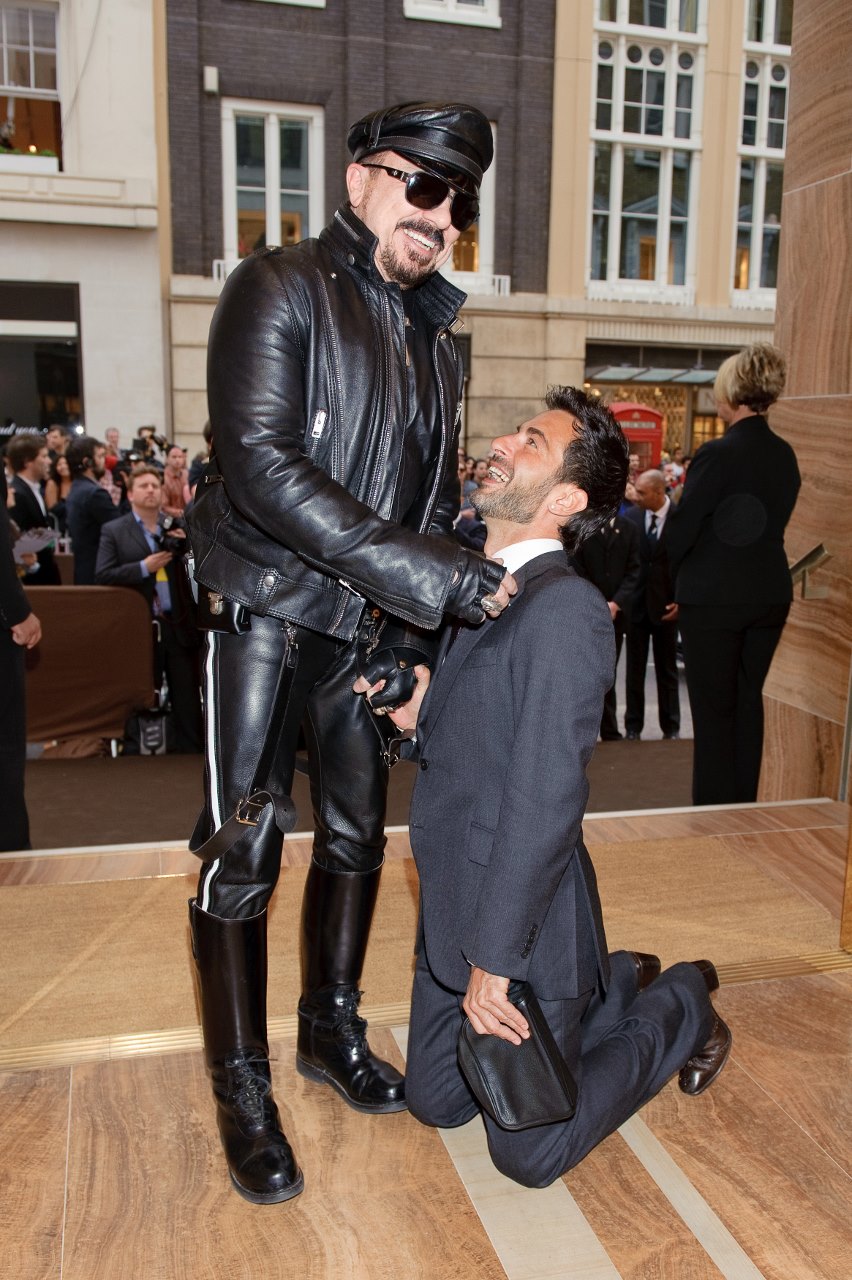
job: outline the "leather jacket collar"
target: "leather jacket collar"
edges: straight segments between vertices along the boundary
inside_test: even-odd
[[[386,285],[375,266],[375,254],[377,239],[346,203],[338,208],[330,224],[320,232],[319,239],[334,254],[345,258],[350,268],[355,267],[375,285]],[[415,292],[417,304],[436,328],[446,328],[452,325],[467,295],[437,273],[433,273]]]

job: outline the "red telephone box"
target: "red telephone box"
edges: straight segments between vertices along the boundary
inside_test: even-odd
[[[630,444],[631,452],[638,454],[640,462],[640,471],[659,467],[661,460],[663,433],[663,414],[647,405],[630,402],[617,402],[609,406]]]

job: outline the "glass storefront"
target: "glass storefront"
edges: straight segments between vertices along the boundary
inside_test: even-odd
[[[46,427],[53,423],[73,425],[84,421],[83,389],[79,337],[79,299],[77,285],[48,285],[0,281],[0,423],[14,422],[19,427]]]
[[[584,389],[609,404],[631,402],[648,406],[663,414],[663,450],[670,454],[678,447],[690,455],[707,440],[723,433],[723,422],[716,416],[712,389],[716,371],[734,349],[637,346],[610,344],[587,344]]]

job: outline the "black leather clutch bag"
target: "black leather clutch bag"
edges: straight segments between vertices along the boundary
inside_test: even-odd
[[[476,1099],[498,1125],[510,1131],[569,1120],[576,1109],[577,1090],[575,1082],[560,1052],[533,991],[528,982],[511,982],[507,996],[526,1018],[531,1035],[518,1046],[492,1035],[478,1035],[466,1017],[459,1036],[458,1053],[460,1066]]]

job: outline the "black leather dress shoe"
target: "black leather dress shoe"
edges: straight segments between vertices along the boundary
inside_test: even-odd
[[[718,990],[720,984],[717,971],[713,963],[705,959],[690,962],[700,971],[704,979],[709,995]]]
[[[636,968],[637,990],[641,992],[646,988],[661,974],[661,962],[658,956],[649,953],[629,952]]]
[[[700,1051],[691,1057],[679,1073],[678,1079],[680,1090],[691,1096],[697,1096],[704,1092],[715,1080],[723,1068],[729,1056],[732,1044],[732,1034],[726,1023],[717,1015],[710,1037]]]
[[[663,734],[663,740],[679,740],[680,736],[679,732],[672,732]]]
[[[625,735],[626,740],[631,741],[636,741],[641,739],[641,733],[634,731],[627,731]]]

